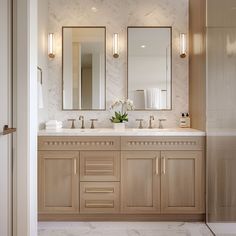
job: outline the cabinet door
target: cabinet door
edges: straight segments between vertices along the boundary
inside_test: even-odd
[[[159,169],[160,157],[160,152],[146,151],[126,151],[122,152],[121,161],[122,168],[121,169],[121,203],[123,212],[148,213],[158,213],[160,210],[160,173]]]
[[[120,179],[120,152],[118,151],[83,151],[81,152],[80,153],[80,181],[119,181]]]
[[[162,213],[204,213],[203,204],[204,194],[203,181],[204,177],[203,164],[203,153],[200,151],[166,151],[161,153],[161,169],[162,173],[161,178],[161,209]]]
[[[78,152],[62,151],[40,151],[39,154],[39,169],[38,173],[39,181],[39,213],[50,212],[54,213],[59,212],[78,212],[78,178],[77,171],[79,163],[78,162]]]

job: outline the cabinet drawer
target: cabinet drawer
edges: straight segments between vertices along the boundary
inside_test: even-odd
[[[120,179],[120,152],[116,151],[84,151],[80,153],[80,181],[119,181]]]
[[[80,212],[83,213],[115,213],[119,212],[119,206],[120,202],[119,198],[120,192],[120,183],[118,182],[81,182],[80,185]]]
[[[70,150],[68,151],[77,150],[77,151],[84,150],[120,150],[120,137],[97,137],[93,136],[89,137],[64,136],[39,136],[38,139],[38,150]]]

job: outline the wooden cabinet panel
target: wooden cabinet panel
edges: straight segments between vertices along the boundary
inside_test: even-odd
[[[120,204],[120,183],[118,182],[81,182],[80,185],[80,212],[83,213],[117,213],[119,212]]]
[[[161,153],[161,163],[162,167],[161,169],[162,173],[161,178],[161,209],[162,213],[204,213],[203,204],[203,179],[204,175],[203,170],[203,160],[202,162],[203,154],[201,151],[166,151]]]
[[[80,154],[80,181],[119,181],[120,179],[120,152],[116,151],[82,151]]]
[[[205,137],[197,137],[193,136],[189,137],[185,136],[181,137],[177,137],[173,136],[173,137],[158,136],[154,137],[146,136],[138,136],[132,137],[121,137],[121,150],[132,151],[130,150],[136,151],[138,150],[145,151],[143,150],[152,151],[158,150],[156,151],[183,150],[203,150],[204,148],[205,141]]]
[[[39,180],[39,212],[74,212],[78,211],[78,178],[77,171],[79,163],[78,162],[78,152],[71,152],[65,151],[61,152],[53,151],[40,151],[39,154]]]
[[[113,137],[115,136],[110,137],[104,136],[106,137],[101,137],[91,136],[87,137],[75,136],[39,136],[38,139],[38,149],[42,151],[50,150],[54,150],[56,151],[61,150],[70,151],[74,150],[75,151],[86,150],[90,151],[91,150],[120,150],[120,137]]]
[[[122,187],[121,192],[121,196],[122,212],[128,212],[149,213],[154,212],[156,213],[160,211],[160,175],[159,168],[160,156],[160,152],[141,151],[137,152],[133,151],[125,151],[127,152],[122,152],[121,159],[122,166],[121,171],[121,185]]]

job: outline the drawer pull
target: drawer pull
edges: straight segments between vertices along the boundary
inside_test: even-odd
[[[160,174],[159,173],[159,159],[160,158],[156,157],[156,175]]]
[[[114,193],[114,188],[85,188],[85,193]]]
[[[93,202],[86,202],[85,205],[86,208],[114,208],[114,202],[112,201],[110,202],[105,203]]]

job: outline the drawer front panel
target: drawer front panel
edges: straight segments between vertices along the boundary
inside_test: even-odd
[[[120,150],[120,137],[73,137],[70,136],[68,137],[59,136],[61,137],[51,136],[39,136],[38,139],[38,150],[91,150]]]
[[[120,152],[116,151],[82,151],[80,154],[80,173],[81,181],[119,181],[120,179]]]
[[[205,137],[162,137],[149,137],[151,136],[146,137],[142,136],[144,137],[121,137],[121,150],[147,150],[151,151],[161,150],[165,151],[166,150],[203,150],[204,148],[205,141]]]
[[[120,183],[118,182],[81,182],[80,185],[80,212],[83,213],[118,213],[119,211],[119,207],[120,201],[119,197],[120,189]]]

